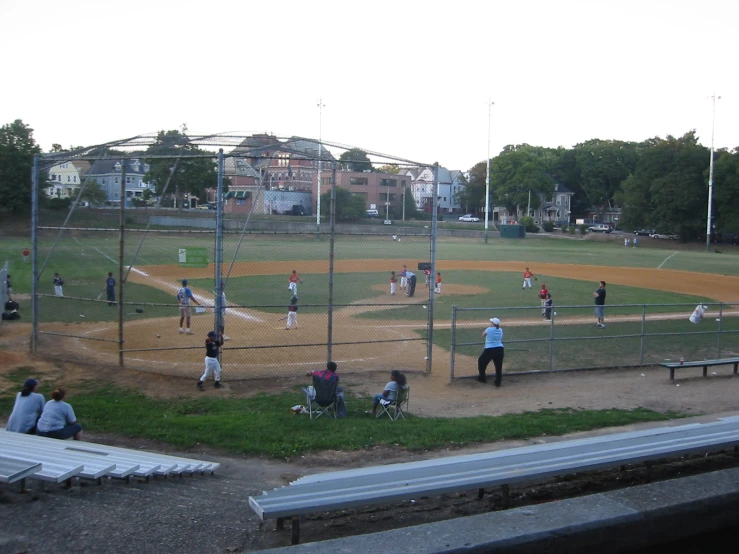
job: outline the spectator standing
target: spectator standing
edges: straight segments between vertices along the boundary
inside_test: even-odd
[[[204,359],[205,365],[204,372],[197,384],[197,388],[201,391],[204,391],[204,383],[213,373],[214,381],[214,388],[221,388],[221,367],[218,359],[219,351],[219,347],[223,345],[223,340],[222,336],[218,336],[214,331],[209,331],[205,340],[206,354]]]
[[[43,411],[37,425],[37,432],[39,436],[65,440],[69,438],[74,438],[74,440],[82,440],[82,428],[76,418],[75,414],[71,405],[65,402],[66,396],[66,390],[60,387],[56,389],[52,392],[52,400],[49,400],[44,407]]]
[[[502,381],[502,366],[504,358],[503,331],[500,327],[500,320],[497,318],[492,318],[488,321],[492,324],[482,332],[482,336],[485,337],[485,347],[478,359],[478,374],[477,381],[484,383],[486,382],[486,369],[490,362],[493,361],[496,375],[495,380],[495,386],[500,388]]]
[[[11,280],[11,276],[12,275],[8,274],[6,276],[6,280],[7,298],[10,300],[14,291],[13,290]]]
[[[625,237],[624,240],[624,246],[627,247],[629,246],[629,242],[630,242],[628,237]]]
[[[634,246],[632,247],[637,247],[638,242],[638,238],[636,237],[634,237],[632,245]]]
[[[105,284],[108,303],[109,306],[112,306],[116,304],[115,299],[115,288],[116,282],[113,276],[112,272],[108,272],[107,277]]]
[[[597,319],[596,327],[602,328],[606,327],[604,323],[604,316],[606,293],[606,285],[605,281],[600,281],[598,288],[593,294],[595,301],[595,315]]]
[[[63,297],[63,288],[64,282],[61,276],[58,272],[54,274],[54,286],[55,296],[59,297]]]
[[[198,305],[200,304],[194,297],[191,290],[188,286],[188,281],[185,279],[181,281],[182,286],[178,291],[176,296],[178,301],[180,314],[179,327],[179,333],[193,334],[190,328],[191,320],[191,310],[190,303],[191,301]],[[186,332],[183,328],[183,322],[186,322]]]
[[[14,407],[6,425],[6,431],[29,434],[36,434],[37,430],[37,422],[43,412],[45,401],[44,396],[36,391],[40,381],[33,378],[28,378],[24,383],[23,388],[16,396]]]

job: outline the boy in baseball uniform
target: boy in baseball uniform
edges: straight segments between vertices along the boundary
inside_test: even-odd
[[[394,271],[391,271],[390,280],[390,293],[391,295],[395,295],[396,289],[396,284],[397,280],[396,275]]]
[[[441,294],[442,278],[440,272],[436,272],[435,291],[436,294]]]
[[[286,330],[290,329],[292,324],[294,323],[296,330],[298,327],[297,319],[298,303],[298,296],[293,296],[290,303],[289,308],[287,319]]]
[[[200,304],[194,297],[191,290],[187,285],[189,281],[185,280],[181,281],[182,286],[178,291],[176,296],[178,301],[180,314],[179,333],[193,334],[190,328],[191,318],[191,310],[190,303],[191,301],[198,305]],[[186,332],[183,328],[183,324],[186,320]]]
[[[401,289],[407,289],[407,266],[403,264],[403,268],[400,274],[401,279],[400,286]]]
[[[295,270],[291,270],[293,271],[289,277],[289,285],[288,289],[292,294],[293,296],[297,296],[298,292],[297,287],[297,283],[304,284]]]
[[[523,277],[524,281],[523,282],[522,289],[524,289],[528,286],[530,288],[532,288],[531,278],[535,275],[529,270],[528,266],[523,273]]]
[[[214,331],[210,331],[205,340],[206,353],[205,360],[205,368],[204,373],[198,381],[197,386],[199,390],[204,391],[204,383],[212,373],[214,377],[214,387],[219,388],[222,386],[220,382],[221,378],[221,367],[218,360],[219,348],[223,344],[223,340],[222,336],[217,336]]]
[[[54,285],[55,295],[58,297],[63,297],[63,286],[64,282],[59,273],[54,273]]]

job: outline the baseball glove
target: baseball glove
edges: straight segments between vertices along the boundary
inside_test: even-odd
[[[538,278],[534,277],[534,280],[537,281],[538,281]]]

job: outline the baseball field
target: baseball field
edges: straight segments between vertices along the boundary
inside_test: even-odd
[[[593,326],[592,294],[600,280],[607,281],[607,299],[607,318],[610,332],[626,333],[641,320],[642,308],[627,305],[650,304],[651,332],[665,331],[664,343],[675,339],[669,334],[697,329],[686,320],[694,304],[708,302],[739,303],[739,251],[706,252],[700,246],[645,239],[636,247],[625,248],[621,236],[530,237],[520,240],[439,237],[436,246],[437,269],[443,278],[441,295],[427,290],[417,263],[430,261],[429,236],[409,236],[398,242],[388,236],[336,236],[333,282],[329,282],[329,243],[327,237],[269,234],[225,236],[222,271],[227,302],[224,372],[232,380],[292,374],[324,364],[330,328],[333,358],[348,372],[373,371],[399,367],[407,371],[426,371],[429,312],[433,309],[433,372],[448,372],[452,306],[464,309],[457,322],[467,346],[457,351],[457,375],[474,374],[481,333],[489,317],[501,317],[508,342],[549,336],[550,328],[538,313],[537,287],[545,283],[553,295],[562,331],[595,338],[601,331]],[[125,241],[124,355],[126,368],[194,378],[202,370],[202,338],[214,327],[213,234],[161,233],[145,237],[129,231]],[[39,243],[39,309],[40,349],[63,356],[109,364],[118,363],[118,306],[109,306],[102,291],[108,270],[116,277],[120,242],[115,232],[66,231],[58,241],[56,233],[41,231]],[[0,253],[9,263],[15,292],[27,307],[32,265],[24,263],[21,254],[29,241],[10,237],[3,241]],[[192,314],[192,335],[181,335],[175,295],[184,278],[205,310]],[[406,297],[404,289],[389,295],[390,271],[399,273],[404,264],[419,275],[415,297]],[[292,293],[288,291],[288,276],[293,269],[300,274],[298,328],[286,330],[284,320]],[[521,370],[540,367],[536,355],[510,348],[506,369]],[[729,308],[719,322],[707,317],[701,330],[739,330],[739,320]],[[186,267],[177,256],[182,248],[205,250],[208,258],[206,267]],[[691,343],[696,353],[706,346],[699,335],[679,340],[683,353]],[[54,298],[53,274],[59,272],[64,280],[64,298]],[[535,274],[534,289],[522,289],[522,273],[527,266]],[[623,350],[628,341],[598,348],[606,357]],[[333,294],[334,310],[329,328],[327,309],[330,288]],[[582,364],[588,365],[587,353],[578,352]],[[722,346],[731,348],[731,335]]]

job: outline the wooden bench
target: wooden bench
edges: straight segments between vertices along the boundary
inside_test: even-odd
[[[734,368],[733,373],[737,375],[739,363],[739,357],[730,358],[696,361],[673,362],[664,362],[659,365],[670,368],[670,379],[674,381],[674,374],[676,369],[683,368],[703,367],[703,377],[707,376],[708,366],[729,365],[733,364]]]
[[[508,508],[509,485],[540,481],[549,477],[616,467],[623,465],[732,447],[739,445],[739,416],[722,418],[716,422],[664,427],[521,447],[491,452],[348,470],[306,476],[286,486],[249,497],[249,504],[261,520],[277,519],[277,529],[282,528],[286,519],[292,520],[292,544],[298,544],[300,539],[300,517],[310,513],[338,510],[478,489],[478,499],[483,497],[485,488],[502,487],[503,507]]]

